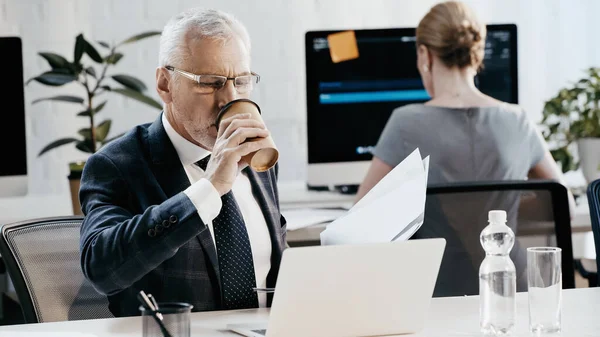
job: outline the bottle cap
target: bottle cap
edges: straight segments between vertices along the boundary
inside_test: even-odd
[[[507,215],[506,211],[502,210],[493,210],[488,212],[488,221],[491,222],[506,222],[507,220]]]

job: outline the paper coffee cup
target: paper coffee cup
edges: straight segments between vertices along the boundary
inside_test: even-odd
[[[267,138],[268,146],[247,155],[242,158],[242,161],[246,163],[254,170],[258,172],[266,171],[275,165],[278,161],[279,153],[270,134]],[[250,113],[252,119],[259,121],[264,124],[258,104],[251,100],[247,99],[237,99],[228,103],[222,108],[217,116],[216,123],[217,131],[222,120],[237,114]],[[246,142],[264,139],[261,137],[247,139]]]

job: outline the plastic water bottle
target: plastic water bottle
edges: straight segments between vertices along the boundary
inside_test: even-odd
[[[514,244],[515,236],[511,228],[506,225],[507,217],[506,212],[502,210],[494,210],[489,212],[488,217],[489,224],[481,231],[480,241],[487,255],[480,266],[479,274],[480,284],[479,288],[480,298],[480,331],[486,335],[503,336],[512,334],[516,318],[516,271],[515,266],[509,255]]]

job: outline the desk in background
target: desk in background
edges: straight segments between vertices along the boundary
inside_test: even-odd
[[[72,215],[71,201],[69,193],[61,195],[29,195],[24,197],[10,198],[0,198],[0,223],[8,223],[33,218],[55,216]],[[280,204],[284,217],[286,211],[313,208],[350,208],[353,203],[355,196],[350,194],[343,194],[327,191],[309,191],[303,181],[286,181],[279,183]],[[574,256],[595,259],[595,251],[588,205],[586,199],[582,198],[579,202],[572,224]],[[298,244],[318,244],[321,231],[325,229],[326,223],[300,229],[288,231],[288,241],[291,245]],[[546,227],[527,229],[526,235],[547,235],[553,233]]]
[[[427,337],[480,336],[479,329],[479,297],[475,296],[463,297],[433,298],[430,307],[424,330],[420,333],[412,336]],[[141,337],[142,322],[140,317],[123,318],[17,325],[0,327],[0,337],[21,337],[33,332],[58,333],[57,335],[76,332],[83,332],[91,334],[97,337]],[[600,311],[600,288],[565,289],[563,293],[562,316],[563,336],[597,336],[600,329],[600,323],[595,314]],[[240,336],[225,329],[227,324],[246,323],[258,323],[265,322],[269,316],[269,309],[252,309],[246,310],[205,312],[191,314],[191,335],[195,337],[212,336]],[[517,293],[517,318],[515,330],[515,336],[529,336],[528,329],[528,306],[527,293]],[[344,317],[335,317],[335,313],[330,313],[333,321],[343,321]]]
[[[309,191],[303,181],[279,182],[280,206],[285,217],[286,211],[297,212],[301,209],[320,208],[343,208],[347,209],[352,206],[355,196],[328,191]],[[587,200],[584,196],[579,200],[575,214],[571,223],[571,227],[573,235],[573,252],[575,258],[595,259],[595,249]],[[288,243],[292,246],[314,245],[320,243],[320,233],[326,228],[327,222],[295,230],[289,230],[287,235]],[[554,233],[553,229],[547,225],[534,225],[523,228],[519,235],[525,236],[535,240],[536,236],[540,238]],[[292,228],[296,226],[288,224]]]
[[[69,193],[61,195],[28,195],[24,197],[8,198],[0,198],[0,223],[8,223],[33,218],[55,216],[72,215],[71,201]],[[285,181],[279,183],[280,204],[284,217],[286,211],[313,208],[351,208],[355,195],[326,191],[309,191],[303,181]],[[573,248],[575,258],[582,258],[595,259],[595,249],[587,200],[583,197],[579,202],[574,218],[571,225],[573,234]],[[319,244],[320,233],[325,229],[327,223],[323,223],[301,229],[288,231],[287,239],[290,245],[300,245]],[[528,229],[526,235],[547,235],[553,233],[546,227]]]

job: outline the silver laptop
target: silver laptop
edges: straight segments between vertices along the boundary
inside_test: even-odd
[[[340,336],[366,336],[416,333],[423,329],[446,243],[442,238],[384,243],[353,245],[298,247],[285,249],[268,321],[261,324],[230,324],[226,328],[239,334],[251,337]]]

